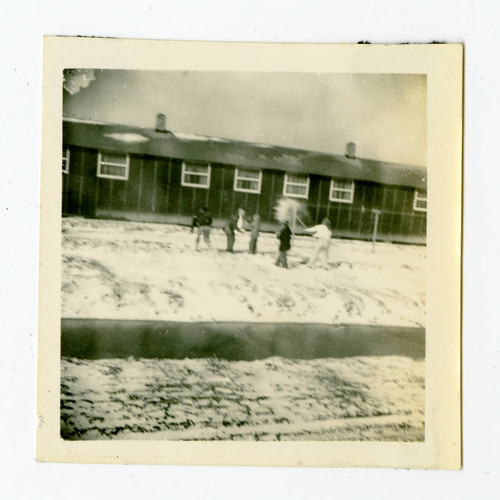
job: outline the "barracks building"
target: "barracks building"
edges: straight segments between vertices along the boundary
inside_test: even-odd
[[[330,219],[334,236],[359,239],[372,239],[376,213],[378,217],[377,240],[424,244],[426,239],[427,201],[426,193],[427,171],[424,167],[385,162],[357,157],[355,145],[348,142],[344,156],[289,148],[167,131],[164,114],[156,118],[156,128],[152,129],[67,118],[63,118],[62,173],[62,214],[138,221],[189,224],[192,216],[202,206],[207,206],[217,226],[243,206],[249,215],[260,214],[263,230],[274,230],[277,226],[274,216],[274,208],[280,197],[285,196],[302,201],[307,209],[306,224],[318,224],[324,216]]]

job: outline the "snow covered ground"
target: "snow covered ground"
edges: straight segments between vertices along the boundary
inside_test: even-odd
[[[290,270],[274,267],[278,243],[274,234],[260,234],[257,256],[248,253],[249,234],[237,235],[234,255],[225,252],[225,236],[219,228],[212,231],[212,249],[194,250],[195,235],[182,226],[71,218],[62,220],[62,317],[71,318],[133,319],[183,321],[208,321],[342,323],[413,326],[425,327],[425,247],[378,243],[374,253],[370,242],[332,240],[329,265],[312,269],[307,264],[314,251],[315,239],[305,236],[295,237],[289,256]],[[141,439],[190,440],[369,440],[420,441],[424,439],[425,361],[398,356],[303,360],[276,358],[252,361],[226,361],[215,358],[197,359],[61,359],[61,435],[67,439]]]
[[[424,362],[401,357],[389,356],[335,359],[295,360],[276,358],[247,362],[233,362],[216,359],[156,360],[115,359],[94,361],[73,359],[62,359],[61,435],[68,439],[245,440],[369,440],[420,441],[424,440]]]
[[[79,317],[126,319],[159,319],[177,321],[271,321],[369,324],[411,326],[425,326],[425,247],[378,243],[373,254],[371,242],[332,240],[328,267],[309,268],[307,262],[314,252],[315,239],[305,236],[296,237],[289,255],[290,270],[274,267],[278,242],[274,234],[260,234],[257,256],[248,253],[249,234],[237,234],[234,254],[225,253],[225,236],[221,229],[214,229],[212,235],[212,250],[207,250],[202,243],[199,253],[194,250],[195,235],[182,226],[73,218],[64,218],[62,224],[63,242],[62,317]]]

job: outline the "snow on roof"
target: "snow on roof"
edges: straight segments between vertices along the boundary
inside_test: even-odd
[[[141,134],[134,133],[130,133],[124,132],[126,133],[113,133],[105,134],[106,137],[109,137],[115,140],[120,141],[127,143],[137,143],[149,141],[149,137],[147,137]]]
[[[226,139],[215,137],[200,135],[190,134],[178,132],[173,131],[172,134],[176,137],[182,140],[204,141],[223,142],[232,142],[228,139]]]
[[[63,122],[82,123],[90,124],[103,125],[109,125],[110,123],[111,122],[106,122],[88,119],[73,117],[63,117]]]

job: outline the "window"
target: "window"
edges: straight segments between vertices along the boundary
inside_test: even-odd
[[[66,174],[69,174],[70,159],[70,150],[67,148],[63,148],[62,155],[62,172]]]
[[[309,176],[292,174],[287,173],[285,176],[283,192],[285,196],[301,198],[308,198],[309,186]]]
[[[349,203],[353,203],[354,195],[354,181],[348,180],[343,180],[331,179],[330,189],[329,200],[333,202]]]
[[[98,157],[98,164],[97,177],[122,180],[128,180],[129,172],[129,156],[125,154],[99,152]]]
[[[262,171],[258,170],[253,170],[238,168],[237,167],[235,171],[234,184],[234,190],[236,191],[252,193],[261,193]]]
[[[428,193],[416,190],[415,191],[413,206],[414,211],[421,211],[426,212],[427,210],[427,194]]]
[[[182,186],[208,189],[210,185],[211,168],[209,164],[205,164],[192,162],[183,162],[182,169],[182,175],[181,182]]]

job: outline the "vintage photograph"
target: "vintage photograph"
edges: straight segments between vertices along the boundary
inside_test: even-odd
[[[460,336],[462,47],[458,45],[370,45],[221,43],[45,37],[40,227],[37,460],[70,462],[279,466],[460,467]]]
[[[62,184],[60,194],[61,237],[60,438],[67,441],[141,440],[176,441],[323,441],[426,442],[426,346],[428,107],[428,78],[423,73],[166,70],[66,67],[61,71],[62,115],[51,118],[61,123]]]

